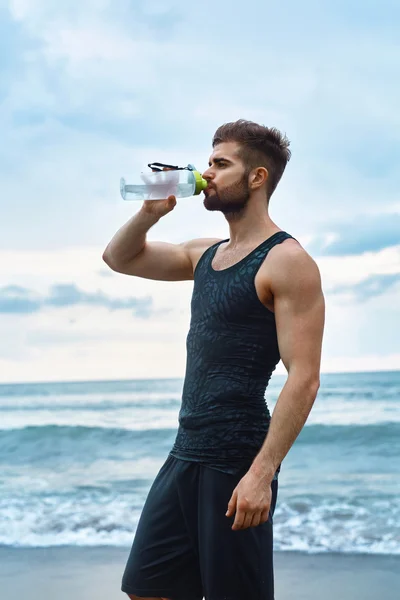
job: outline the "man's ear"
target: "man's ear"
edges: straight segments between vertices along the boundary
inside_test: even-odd
[[[251,172],[249,176],[249,184],[252,189],[258,189],[268,181],[268,175],[269,177],[268,170],[264,167],[258,167]]]

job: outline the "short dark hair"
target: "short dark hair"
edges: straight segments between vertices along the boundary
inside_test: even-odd
[[[213,148],[220,143],[229,142],[236,142],[240,144],[239,156],[245,165],[247,174],[253,169],[262,166],[268,170],[267,197],[269,199],[277,186],[280,180],[291,155],[289,148],[290,143],[287,137],[274,127],[270,128],[244,119],[240,119],[235,122],[229,122],[219,127],[214,135],[212,144]]]

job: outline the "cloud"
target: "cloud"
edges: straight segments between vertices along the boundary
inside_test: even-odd
[[[39,311],[43,304],[43,301],[36,296],[33,292],[25,288],[18,286],[12,285],[6,287],[0,288],[0,313],[7,314],[13,314],[17,313],[22,314],[29,314]]]
[[[392,354],[391,365],[398,364],[398,315],[392,307],[399,305],[398,268],[400,257],[399,225],[400,95],[400,57],[396,24],[400,15],[400,4],[395,0],[382,0],[378,11],[373,2],[314,1],[275,3],[252,0],[234,8],[228,0],[202,2],[202,18],[179,0],[119,0],[71,0],[60,4],[47,0],[0,0],[0,69],[0,128],[3,136],[0,151],[0,321],[5,334],[0,345],[0,375],[3,379],[97,377],[99,372],[108,377],[182,374],[185,365],[184,342],[189,322],[191,282],[153,282],[106,272],[100,256],[113,234],[141,207],[138,203],[123,202],[119,194],[119,177],[132,180],[144,165],[153,160],[206,167],[212,135],[221,123],[243,117],[285,130],[292,144],[293,157],[271,203],[271,218],[300,241],[317,258],[327,291],[326,364],[332,359],[338,371],[348,364],[372,367],[366,356]],[[200,197],[179,201],[175,211],[150,230],[147,239],[177,242],[199,237],[228,237],[224,217],[205,211]],[[126,311],[151,313],[152,319],[133,318]],[[347,334],[344,358],[343,331]]]
[[[115,273],[110,269],[99,269],[97,272],[97,274],[101,277],[109,278],[116,274]]]
[[[374,275],[364,280],[353,285],[344,285],[331,288],[328,293],[333,295],[350,294],[358,302],[365,302],[377,296],[382,296],[397,286],[400,282],[400,273],[390,274]]]
[[[398,201],[399,81],[393,75],[399,68],[397,42],[388,33],[399,12],[392,0],[383,0],[379,21],[366,18],[373,11],[363,5],[361,23],[348,7],[310,1],[280,5],[253,0],[232,12],[230,2],[203,2],[203,15],[213,14],[199,33],[198,15],[186,9],[180,0],[153,3],[100,0],[55,3],[48,0],[11,0],[7,27],[15,56],[7,72],[4,100],[0,107],[3,142],[0,152],[0,181],[3,198],[18,198],[18,202],[4,204],[0,242],[3,247],[61,247],[67,244],[101,244],[109,234],[110,226],[123,211],[117,187],[120,175],[134,175],[142,164],[151,160],[194,162],[200,169],[206,166],[213,131],[224,121],[245,117],[283,128],[292,141],[293,158],[271,204],[273,219],[296,236],[315,232],[322,213],[330,217],[344,211],[349,218],[375,203],[379,193],[391,210]],[[201,205],[186,200],[188,209],[176,210],[166,229],[175,241],[181,232],[189,237],[215,235],[217,215],[209,216]],[[20,210],[32,210],[31,219],[14,228]],[[267,28],[266,23],[285,21],[285,44],[282,48],[282,28]],[[264,55],[267,77],[259,76],[259,55]]]
[[[161,282],[124,276],[110,271],[112,277],[102,277],[98,271],[102,270],[101,247],[88,249],[75,247],[51,252],[25,251],[0,251],[0,309],[5,297],[4,288],[8,291],[8,296],[40,305],[36,312],[0,312],[0,328],[3,334],[0,340],[0,381],[95,379],[100,376],[107,379],[141,377],[183,377],[185,366],[185,342],[190,322],[190,304],[193,282]],[[355,300],[354,286],[380,275],[393,275],[399,272],[400,250],[399,245],[376,253],[343,257],[324,257],[318,259],[327,300],[327,313],[323,357],[323,369],[332,371],[374,369],[399,366],[398,324],[400,320],[398,283],[386,288],[386,292],[363,303]],[[80,304],[78,298],[95,296],[100,289],[107,300],[152,297],[151,318],[134,318],[128,310],[111,310],[95,304]],[[64,308],[55,306],[63,296],[53,282],[65,284]],[[43,300],[51,298],[54,304],[45,304]],[[371,355],[380,357],[378,361],[369,360]]]
[[[90,293],[81,290],[74,284],[57,284],[52,286],[47,296],[40,296],[30,289],[14,285],[7,286],[0,289],[0,313],[7,314],[32,314],[46,308],[62,308],[83,305],[88,305],[106,308],[112,311],[119,310],[127,310],[132,309],[136,317],[147,319],[152,315],[153,298],[149,296],[141,298],[134,297],[120,298],[113,298],[102,292]]]
[[[377,252],[383,249],[399,245],[400,243],[400,213],[377,214],[360,215],[347,221],[326,225],[322,225],[319,229],[325,229],[324,233],[315,236],[308,246],[309,253],[321,256],[345,256],[362,254],[366,252]]]

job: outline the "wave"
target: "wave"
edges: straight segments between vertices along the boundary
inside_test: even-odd
[[[133,434],[140,441],[157,436],[161,436],[176,430],[176,428],[143,429],[138,431],[136,427],[116,428],[105,426],[95,427],[80,425],[68,426],[50,425],[0,429],[0,450],[3,440],[9,440],[16,436],[22,443],[26,440],[53,438],[59,441],[63,438],[78,440],[89,437],[93,439],[101,437],[103,442],[108,440],[113,442],[117,439],[131,440]],[[400,423],[387,422],[382,424],[360,425],[344,425],[308,424],[304,427],[297,441],[304,443],[328,443],[339,440],[356,440],[363,438],[368,441],[383,439],[394,441],[400,437]]]
[[[398,497],[377,498],[367,500],[361,497],[347,498],[312,499],[308,496],[289,500],[277,504],[277,508],[274,517],[274,549],[285,551],[302,551],[310,553],[340,552],[345,553],[392,554],[400,555],[400,503]]]
[[[392,443],[398,445],[400,441],[400,423],[387,421],[389,422],[384,423],[364,425],[330,425],[324,424],[306,425],[301,432],[296,443],[311,444],[356,443],[362,443],[371,444],[383,442],[385,443]]]
[[[120,459],[130,456],[162,455],[169,451],[172,445],[177,431],[177,427],[168,427],[152,429],[144,425],[143,429],[102,427],[45,425],[0,430],[0,463],[13,464],[19,463],[33,464],[39,461],[54,461],[64,458],[70,462],[94,461],[99,458]],[[350,426],[306,425],[294,444],[300,448],[304,446],[316,446],[315,452],[327,451],[334,454],[337,448],[365,447],[379,455],[394,456],[400,454],[400,423],[386,423],[388,424]]]
[[[101,458],[110,458],[123,459],[125,455],[139,457],[144,455],[155,454],[158,447],[160,453],[167,451],[172,445],[177,429],[156,429],[134,430],[111,428],[76,426],[64,426],[48,425],[46,426],[32,426],[14,430],[0,430],[0,462],[8,464],[13,463],[32,464],[39,462],[48,461],[52,462],[63,457],[67,458],[70,463],[76,460],[78,464],[83,462],[92,461]]]
[[[84,409],[90,409],[90,411],[99,411],[125,409],[145,409],[149,407],[154,408],[166,409],[173,408],[179,408],[180,404],[180,400],[169,398],[161,400],[155,400],[147,399],[146,401],[134,399],[133,400],[116,402],[104,400],[93,403],[88,406],[82,404],[78,407],[77,404],[61,403],[54,404],[54,401],[47,404],[35,404],[35,406],[28,404],[21,404],[12,406],[8,405],[4,406],[0,405],[1,412],[13,412],[16,410],[29,412],[45,410],[68,411],[73,411],[80,412]]]
[[[27,397],[52,397],[61,395],[66,396],[79,396],[84,397],[91,394],[106,394],[114,396],[123,393],[135,394],[162,393],[178,393],[182,390],[183,380],[179,379],[158,379],[156,380],[136,380],[106,381],[70,382],[19,383],[9,384],[0,384],[0,397],[22,396]]]
[[[166,409],[180,405],[181,398],[180,394],[142,392],[144,393],[118,394],[113,394],[111,397],[97,394],[51,396],[38,398],[30,396],[6,396],[0,399],[0,409],[11,411],[19,410],[33,411],[50,409],[55,410],[70,410],[81,411],[82,409],[97,410],[127,408],[145,408],[149,406]]]
[[[0,506],[0,544],[17,547],[47,547],[64,545],[87,546],[129,546],[133,539],[146,494],[125,493],[117,491],[102,493],[102,489],[87,489],[73,495],[25,496],[1,499]],[[305,496],[278,501],[274,516],[274,550],[299,551],[311,553],[324,553],[331,552],[400,555],[400,503],[397,497],[384,499],[378,498],[366,501],[362,498],[349,499],[337,497],[329,499]]]

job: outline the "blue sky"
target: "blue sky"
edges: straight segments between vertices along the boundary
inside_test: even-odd
[[[155,160],[206,167],[214,131],[222,123],[242,117],[282,129],[291,141],[292,159],[271,203],[271,218],[300,241],[320,266],[327,303],[327,318],[322,371],[400,369],[400,111],[400,43],[398,37],[400,6],[395,0],[344,2],[311,1],[278,3],[251,0],[238,7],[225,0],[213,4],[207,0],[190,9],[182,0],[145,2],[98,0],[57,3],[46,0],[0,0],[0,188],[0,325],[4,333],[0,342],[0,381],[183,376],[191,283],[148,282],[111,273],[101,260],[102,251],[114,232],[140,207],[119,197],[119,177],[128,177]],[[227,229],[223,216],[205,212],[200,199],[181,200],[176,209],[150,232],[149,238],[175,242],[206,236],[226,237]]]

